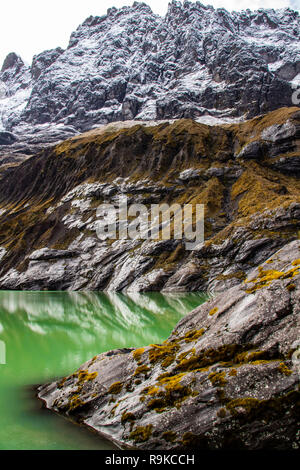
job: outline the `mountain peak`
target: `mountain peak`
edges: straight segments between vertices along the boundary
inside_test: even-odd
[[[283,106],[291,106],[294,87],[300,82],[300,20],[298,14],[290,10],[266,10],[233,12],[204,5],[200,2],[172,0],[165,17],[154,14],[149,6],[142,2],[135,2],[130,6],[109,9],[106,15],[88,17],[72,34],[66,51],[59,48],[36,55],[29,71],[15,53],[9,55],[3,66],[5,73],[0,74],[0,79],[5,83],[12,105],[7,102],[0,103],[0,113],[5,130],[17,132],[19,127],[29,126],[30,133],[34,125],[72,126],[79,131],[85,131],[93,127],[117,121],[132,120],[158,120],[188,118],[197,119],[207,115],[216,118],[232,119],[255,116]],[[16,63],[24,66],[12,68]]]
[[[1,71],[2,73],[9,69],[13,68],[16,66],[20,67],[25,65],[24,64],[24,63],[20,56],[15,53],[16,52],[10,52],[6,57],[3,63]]]

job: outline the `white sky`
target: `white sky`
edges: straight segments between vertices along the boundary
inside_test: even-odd
[[[106,13],[107,9],[112,6],[119,7],[133,4],[132,0],[53,0],[46,2],[39,0],[10,0],[1,2],[0,21],[0,68],[4,59],[9,52],[17,52],[25,61],[30,63],[34,54],[60,46],[66,49],[71,32],[90,15],[100,16]],[[216,7],[223,7],[229,10],[240,10],[249,8],[253,10],[260,8],[280,8],[289,7],[300,10],[300,0],[201,0],[205,4],[211,4]],[[144,0],[154,12],[162,15],[166,13],[169,0]]]

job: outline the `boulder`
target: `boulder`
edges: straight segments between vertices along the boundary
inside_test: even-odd
[[[2,131],[4,132],[0,132],[0,146],[4,146],[11,145],[15,143],[17,139],[15,135],[10,132]]]
[[[213,298],[183,318],[165,342],[137,349],[121,349],[98,355],[84,364],[73,374],[46,385],[39,386],[38,395],[48,408],[105,436],[124,448],[167,450],[195,448],[199,450],[210,449],[298,449],[300,444],[299,437],[299,364],[300,342],[299,338],[300,294],[300,240],[287,244],[257,268],[253,270],[245,281]]]

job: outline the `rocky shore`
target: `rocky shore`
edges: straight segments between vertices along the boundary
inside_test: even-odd
[[[48,408],[107,437],[123,448],[154,449],[245,449],[249,450],[268,449],[298,449],[300,445],[299,427],[300,397],[299,384],[300,328],[300,241],[294,241],[286,245],[249,273],[246,280],[218,295],[189,314],[177,325],[169,338],[162,344],[153,344],[144,348],[115,350],[96,356],[72,374],[53,383],[39,387],[38,395]]]
[[[112,124],[91,131],[44,150],[34,157],[0,175],[0,288],[14,290],[68,290],[147,291],[219,291],[240,283],[252,269],[288,242],[299,239],[300,223],[300,112],[298,107],[280,109],[239,124],[216,126],[209,126],[185,119],[172,122],[140,124],[135,122]],[[101,241],[96,234],[97,209],[102,203],[115,205],[126,196],[129,204],[142,203],[149,209],[153,203],[199,204],[205,204],[205,244],[194,251],[186,251],[184,240],[143,240],[137,239]]]

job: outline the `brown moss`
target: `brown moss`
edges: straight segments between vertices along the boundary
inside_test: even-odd
[[[163,433],[162,436],[163,439],[168,442],[173,443],[176,439],[177,434],[175,432],[171,431],[167,431]]]
[[[133,440],[138,443],[145,442],[150,438],[152,434],[153,426],[154,425],[150,424],[146,426],[139,426],[134,429],[130,434],[129,438],[132,440]]]
[[[75,394],[70,398],[68,406],[68,411],[73,411],[76,409],[85,405],[85,401],[84,403],[80,398],[78,394]]]
[[[199,330],[190,330],[184,337],[185,343],[194,342],[199,338],[205,333],[205,329],[203,328]]]
[[[57,388],[59,388],[59,389],[63,388],[64,385],[67,380],[67,377],[64,377],[61,381],[57,383]]]
[[[173,376],[169,376],[161,378],[158,383],[160,387],[155,394],[156,398],[152,399],[147,403],[147,407],[156,411],[157,412],[164,412],[166,408],[173,407],[179,408],[186,399],[190,397],[197,396],[198,392],[192,390],[190,386],[181,384],[181,381],[186,374],[182,373]]]
[[[82,384],[86,382],[94,380],[98,375],[98,372],[95,372],[89,373],[88,370],[80,370],[78,373],[77,378],[78,376],[78,384]]]
[[[287,376],[289,376],[294,372],[288,368],[284,362],[281,362],[278,367],[278,370],[283,374]]]
[[[227,365],[234,363],[234,358],[245,346],[235,344],[231,344],[222,346],[216,349],[211,348],[204,350],[197,354],[192,354],[189,358],[181,360],[176,366],[175,371],[180,372],[178,371],[184,372],[201,369],[205,368],[213,364],[221,361],[227,363]]]
[[[246,273],[243,271],[237,271],[230,274],[226,274],[226,275],[221,274],[217,276],[216,277],[217,280],[224,280],[224,281],[233,279],[244,280],[246,279]]]
[[[135,415],[129,412],[123,412],[121,418],[121,422],[124,426],[127,422],[133,423],[136,419]]]
[[[224,418],[226,415],[226,409],[224,408],[220,408],[217,413],[217,416],[221,418]]]
[[[151,364],[161,363],[162,367],[167,367],[174,362],[179,346],[177,343],[178,341],[175,340],[170,342],[166,342],[162,345],[154,344],[156,345],[151,345],[151,349],[149,351],[149,360]]]
[[[281,417],[285,416],[287,412],[296,416],[298,416],[300,412],[300,391],[293,390],[283,395],[265,400],[261,400],[251,397],[238,398],[233,400],[227,399],[225,405],[232,415],[239,419],[243,423],[253,422],[255,420],[265,421],[268,422],[273,420],[278,421]]]
[[[291,279],[300,273],[299,267],[295,267],[285,272],[274,270],[265,270],[260,266],[258,269],[259,273],[256,279],[248,280],[244,281],[248,284],[254,284],[245,291],[248,293],[253,293],[260,289],[270,285],[274,280],[283,279],[281,280],[287,279]]]
[[[223,372],[213,372],[209,374],[208,378],[214,386],[218,387],[222,387],[226,385],[227,381],[225,378],[226,376],[226,374],[223,370]]]

